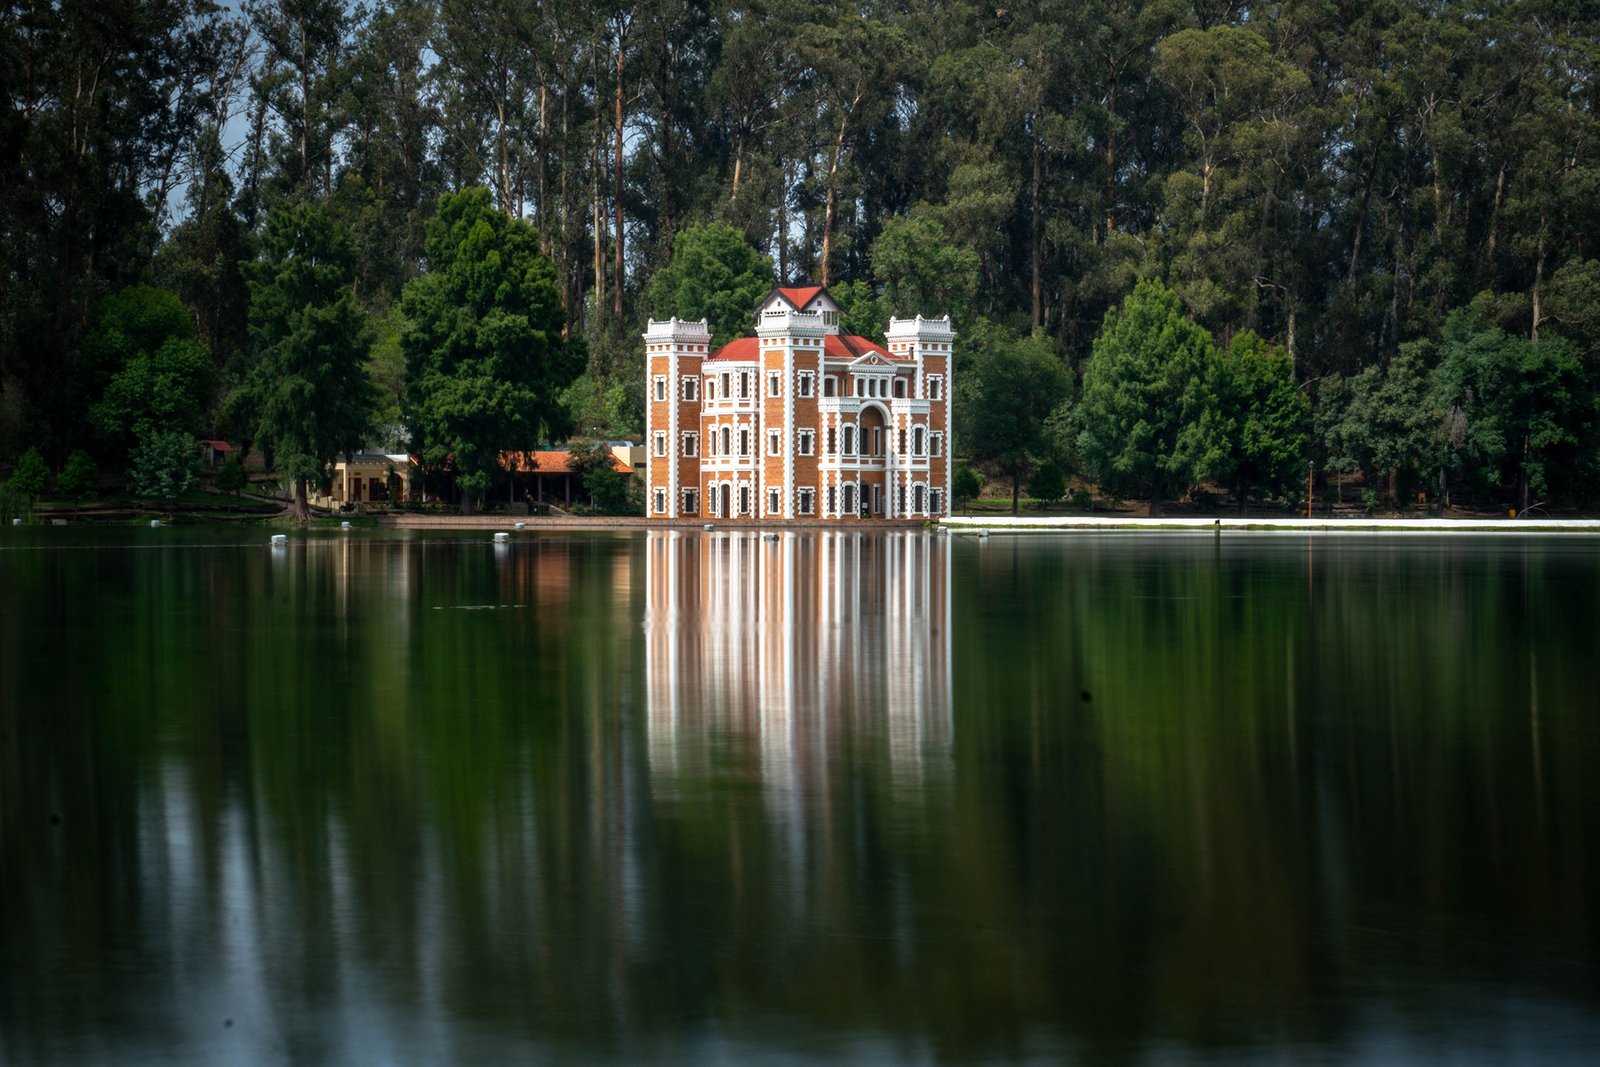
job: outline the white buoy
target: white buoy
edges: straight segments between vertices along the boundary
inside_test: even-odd
[[[287,545],[288,539],[286,534],[274,534],[271,538],[271,544],[275,547],[283,547]]]
[[[519,531],[525,529],[527,523],[519,521],[514,524],[514,528]]]
[[[12,518],[11,524],[15,527],[22,525],[22,520],[19,518]]]
[[[151,519],[149,525],[152,528],[159,528],[161,525],[161,521],[158,519]]]
[[[341,522],[341,530],[351,530],[351,525],[350,521],[346,520]]]
[[[508,542],[512,539],[510,533],[506,532],[496,532],[493,536],[493,540],[497,543],[503,543]]]
[[[980,528],[978,535],[980,539],[987,539],[990,535],[988,528]]]

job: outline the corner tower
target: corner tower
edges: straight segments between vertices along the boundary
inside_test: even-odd
[[[674,318],[664,321],[650,320],[644,336],[648,377],[646,411],[646,512],[651,517],[695,516],[702,513],[700,497],[700,377],[702,361],[707,357],[711,340],[707,320],[687,321]]]
[[[953,342],[955,335],[948,315],[938,319],[927,319],[920,315],[907,319],[891,318],[886,337],[890,354],[911,363],[913,376],[912,395],[925,402],[925,415],[928,438],[926,445],[928,484],[937,495],[928,500],[928,512],[935,516],[948,514],[951,501],[951,459],[954,453],[949,413],[952,405]]]

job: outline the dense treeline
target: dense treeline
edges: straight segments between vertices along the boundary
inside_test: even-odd
[[[204,0],[24,3],[0,3],[0,227],[0,459],[36,443],[54,468],[79,447],[119,464],[138,426],[102,417],[109,382],[174,339],[202,346],[213,362],[197,430],[262,441],[260,366],[269,353],[251,307],[274,215],[311,209],[349,259],[341,283],[368,322],[347,329],[377,389],[368,439],[394,441],[420,426],[419,350],[402,292],[435,265],[426,244],[441,195],[483,185],[492,207],[518,221],[507,247],[536,249],[560,316],[560,364],[588,368],[526,432],[625,435],[639,428],[638,328],[682,234],[705,222],[730,226],[785,280],[829,283],[867,333],[889,312],[954,313],[969,366],[960,416],[974,457],[1017,478],[1045,463],[1117,482],[1080,405],[1099,336],[1140,277],[1159,280],[1220,361],[1246,333],[1308,400],[1280,467],[1361,470],[1389,497],[1420,487],[1482,504],[1589,496],[1600,354],[1600,5],[1586,0],[1307,0],[1253,5],[1174,0],[850,5],[673,0],[629,6],[511,0],[388,0],[369,8],[328,0],[254,0],[233,13]],[[1264,421],[1247,397],[1234,412],[1203,403],[1179,421],[1209,419],[1212,444],[1166,466],[1172,478],[1144,492],[1182,493],[1199,478],[1283,493],[1288,477],[1237,477],[1243,439],[1216,444],[1216,426]],[[135,346],[106,302],[136,283],[181,297],[190,324]],[[999,419],[1005,377],[982,361],[1034,362],[1046,354],[1059,374]]]

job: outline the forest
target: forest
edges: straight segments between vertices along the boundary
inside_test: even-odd
[[[1591,0],[1187,0],[805,2],[513,0],[247,0],[237,8],[200,0],[0,0],[0,466],[81,484],[91,468],[146,480],[197,435],[258,446],[303,496],[337,454],[364,447],[407,448],[480,492],[495,480],[498,451],[560,440],[636,438],[642,423],[641,326],[651,314],[718,311],[776,282],[828,284],[856,333],[881,333],[888,315],[951,314],[958,330],[956,443],[971,491],[980,471],[1013,495],[1061,499],[1074,479],[1114,499],[1212,498],[1303,507],[1307,477],[1364,495],[1371,507],[1583,508],[1600,489],[1600,4]]]

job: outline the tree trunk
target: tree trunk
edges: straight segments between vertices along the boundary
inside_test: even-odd
[[[1011,513],[1015,518],[1019,513],[1019,489],[1020,473],[1016,470],[1012,470],[1012,490]]]
[[[1156,517],[1160,515],[1161,509],[1161,481],[1159,475],[1152,481],[1151,492],[1147,512],[1148,517]]]
[[[1522,440],[1521,457],[1519,465],[1519,514],[1525,513],[1529,505],[1530,487],[1530,482],[1528,474],[1528,465],[1530,449],[1530,438],[1525,434]]]
[[[613,302],[614,321],[620,325],[623,317],[625,256],[624,203],[624,135],[625,129],[624,76],[627,30],[623,29],[617,34],[616,81],[614,97],[614,157],[613,192],[615,224],[614,241]]]
[[[458,489],[460,504],[460,513],[464,516],[470,516],[472,513],[472,503],[470,493],[466,487],[458,480]]]
[[[1042,250],[1040,217],[1042,154],[1039,138],[1036,130],[1033,142],[1033,175],[1031,195],[1031,224],[1030,237],[1032,324],[1037,327],[1043,325],[1042,291]]]
[[[1530,340],[1537,343],[1539,337],[1539,329],[1542,318],[1542,296],[1546,238],[1542,217],[1541,227],[1537,245],[1535,275],[1531,293],[1532,322]]]
[[[848,116],[841,121],[829,169],[826,187],[824,221],[821,247],[820,282],[824,287],[830,283],[831,237],[835,217],[837,193],[837,178],[848,128]]]
[[[304,525],[308,523],[310,517],[306,478],[297,478],[294,483],[292,510],[292,517],[294,522],[299,525]]]

